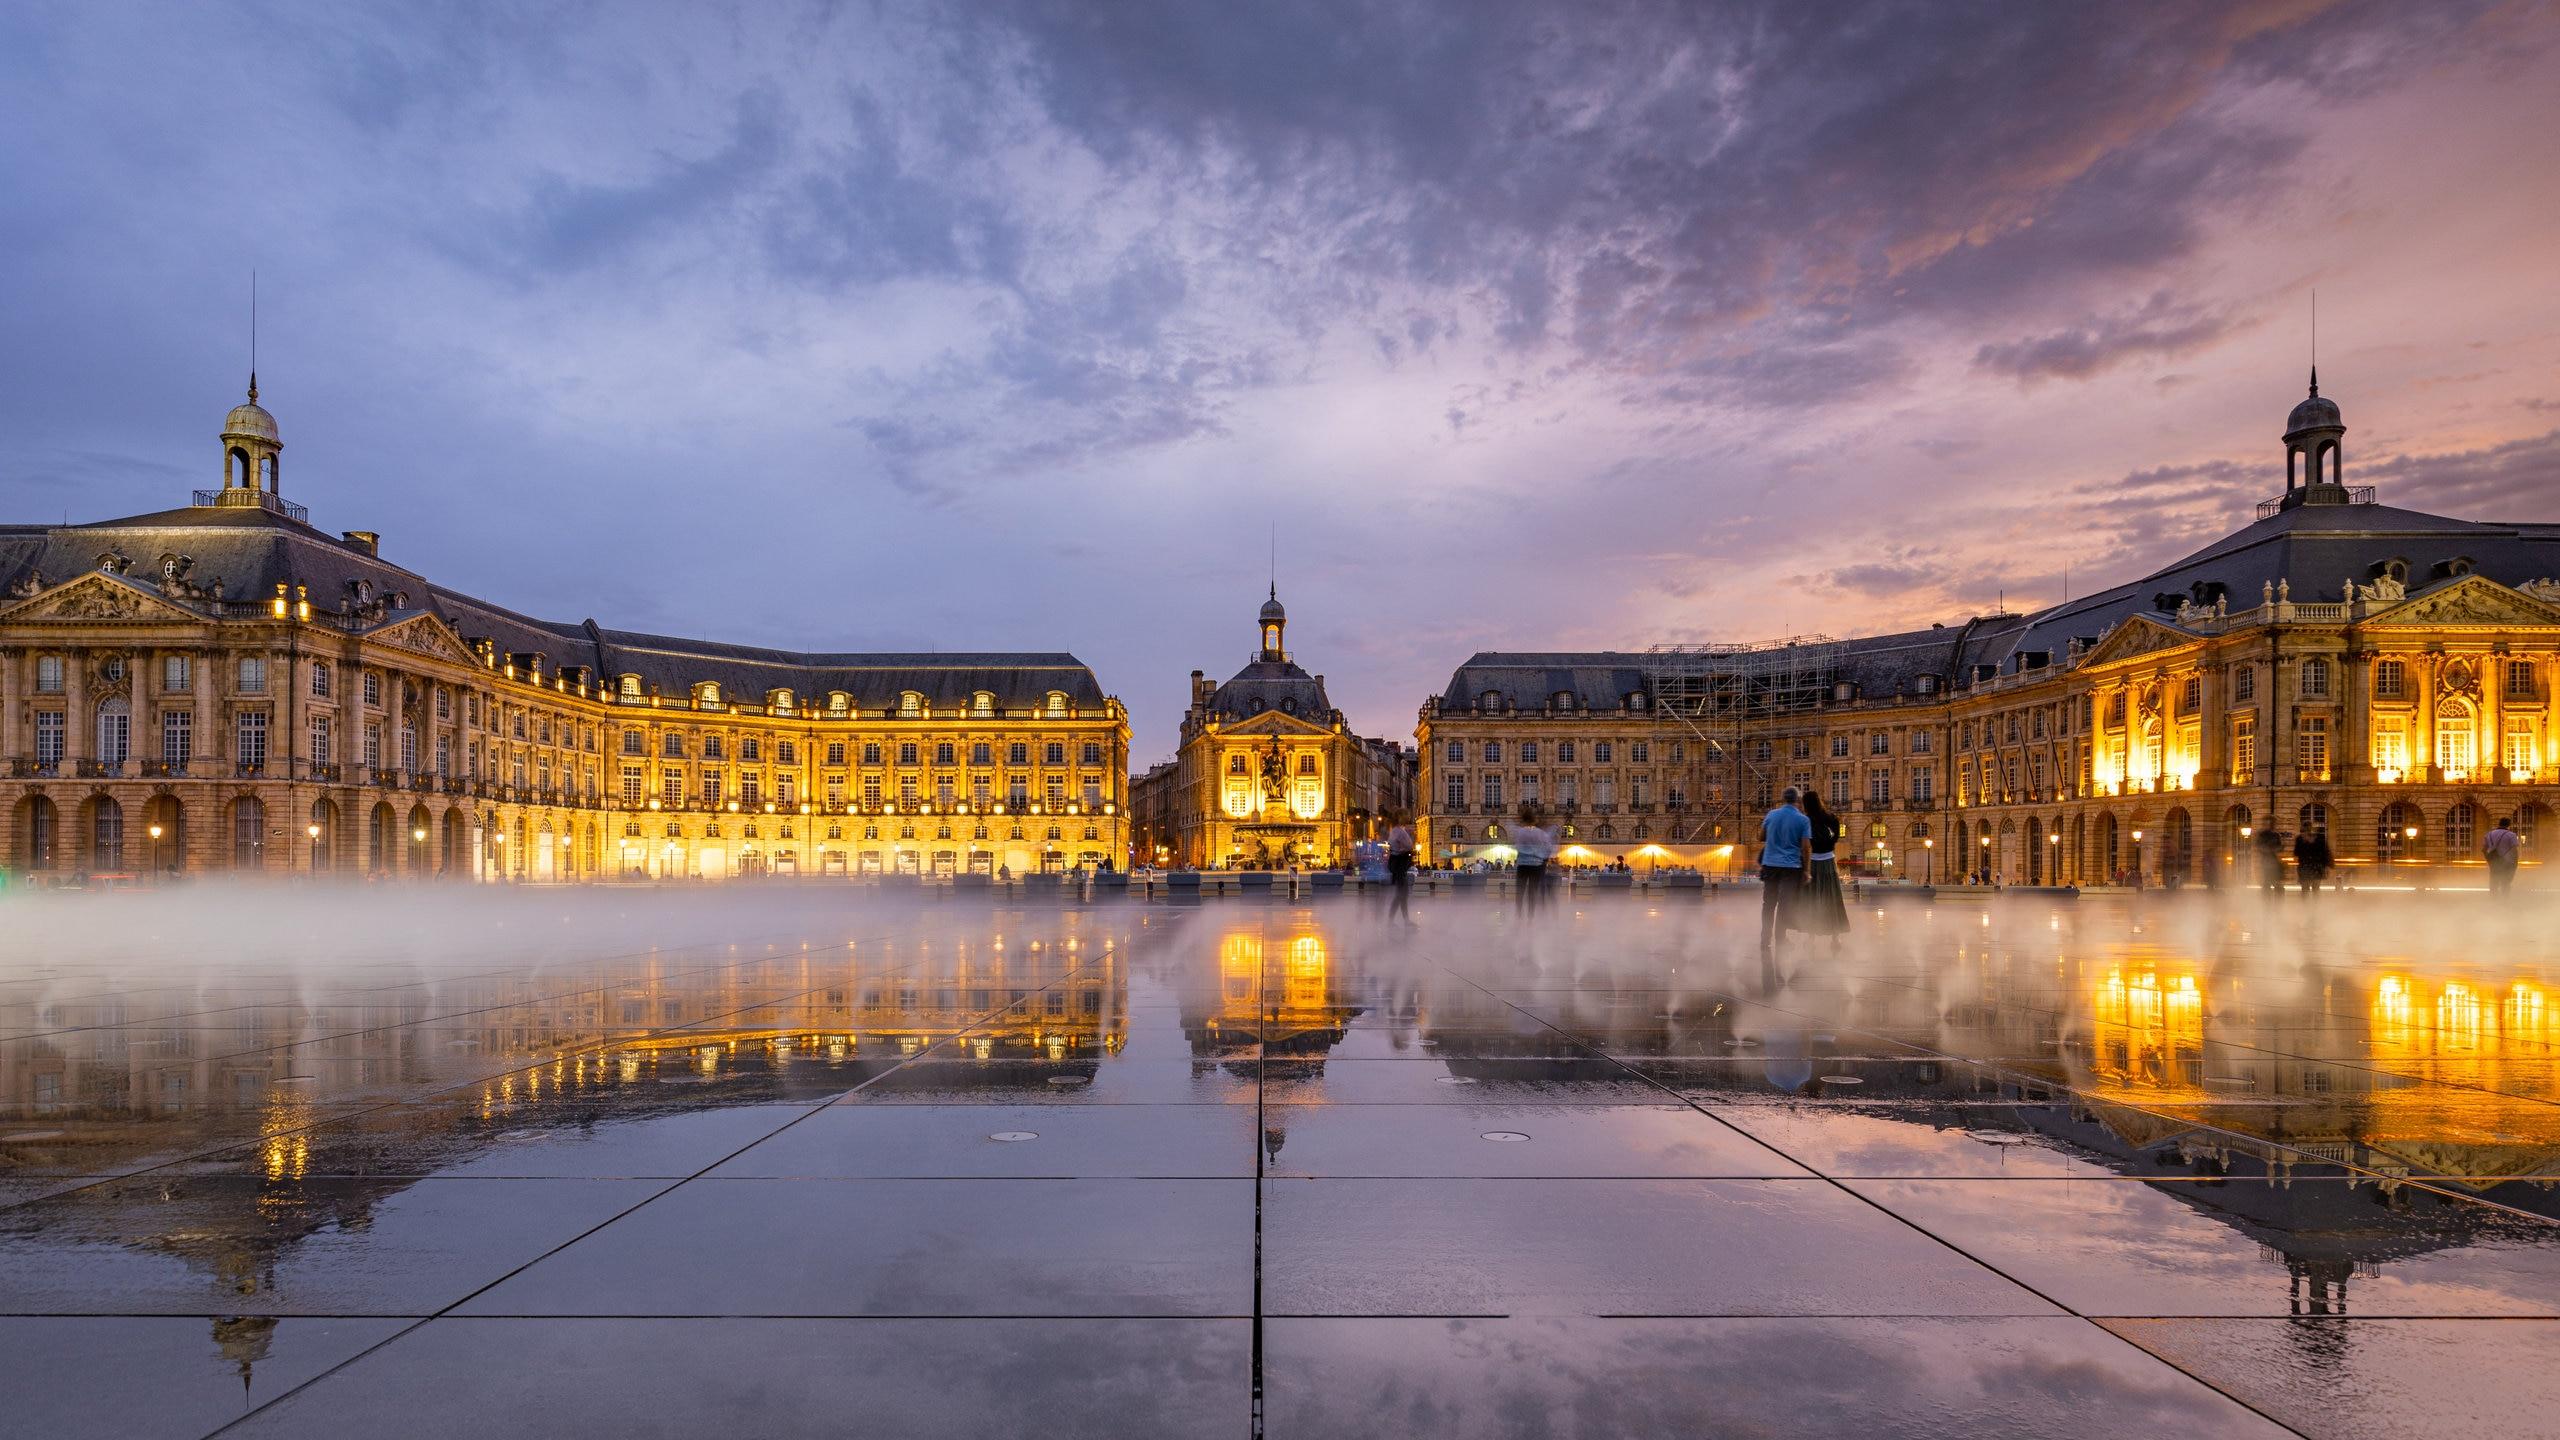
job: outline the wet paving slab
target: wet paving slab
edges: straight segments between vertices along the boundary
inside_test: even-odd
[[[1581,904],[1532,924],[1502,904],[1436,898],[1403,930],[1350,903],[997,908],[828,889],[455,896],[448,924],[354,954],[312,942],[310,920],[248,916],[184,967],[95,923],[65,924],[0,958],[0,1348],[0,1412],[60,1434],[521,1432],[951,1424],[1064,1434],[2099,1433],[2147,1423],[2199,1434],[2381,1435],[2547,1422],[2560,1292],[2559,927],[2508,927],[2492,949],[2443,956],[2421,911],[2324,909],[2318,926],[2206,898],[1863,909],[1841,952],[1753,954],[1753,912],[1729,899]]]

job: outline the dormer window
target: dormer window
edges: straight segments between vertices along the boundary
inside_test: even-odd
[[[717,708],[721,703],[720,687],[714,682],[699,682],[694,686],[693,695],[696,704],[705,708]]]
[[[900,693],[897,710],[898,719],[916,719],[922,717],[924,710],[924,698],[921,693],[910,690]]]
[[[1916,693],[1925,695],[1933,693],[1936,687],[1934,675],[1924,674],[1917,677],[1915,683]]]
[[[1498,712],[1502,707],[1502,697],[1500,692],[1490,690],[1483,693],[1480,699],[1480,707],[1486,712]]]
[[[1050,691],[1046,698],[1046,714],[1052,718],[1064,718],[1068,712],[1068,703],[1066,693],[1058,691]]]
[[[767,704],[772,711],[779,714],[790,714],[794,707],[794,693],[786,687],[769,692]]]
[[[850,697],[846,692],[835,691],[828,694],[826,704],[827,711],[830,716],[841,717],[848,713],[850,708]]]
[[[1574,693],[1568,690],[1560,690],[1554,694],[1552,704],[1557,711],[1571,711],[1574,707]]]
[[[995,711],[995,698],[991,692],[979,691],[973,693],[971,701],[971,716],[978,718],[988,718],[993,716]]]
[[[641,676],[627,673],[620,676],[618,682],[618,694],[621,699],[627,701],[636,701],[642,698],[642,689]]]

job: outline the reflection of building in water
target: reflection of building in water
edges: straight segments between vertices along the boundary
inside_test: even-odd
[[[145,1156],[190,1153],[227,1141],[272,1143],[267,1169],[301,1171],[306,1128],[343,1112],[395,1101],[431,1106],[463,1096],[482,1117],[648,1084],[675,1068],[735,1082],[722,1098],[818,1097],[965,1031],[960,1052],[978,1058],[1088,1059],[1117,1050],[1125,1037],[1127,977],[1119,938],[1070,921],[1062,931],[929,945],[876,942],[746,960],[729,953],[656,955],[622,972],[584,966],[501,978],[464,976],[385,991],[400,998],[319,1006],[267,1003],[263,992],[190,987],[101,1000],[0,1002],[0,1028],[19,1037],[0,1043],[0,1118],[36,1126],[0,1142],[0,1178],[29,1165],[57,1173],[113,1174]]]
[[[1349,1023],[1363,1009],[1344,987],[1332,964],[1326,936],[1310,928],[1272,937],[1258,928],[1233,930],[1219,939],[1214,1002],[1198,989],[1186,1006],[1184,1022],[1195,1056],[1223,1058],[1283,1055],[1293,1060],[1319,1060],[1343,1039]]]

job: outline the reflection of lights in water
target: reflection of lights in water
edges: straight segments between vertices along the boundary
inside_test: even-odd
[[[981,1036],[973,1039],[969,1045],[970,1052],[977,1060],[989,1060],[992,1055],[993,1041],[991,1037]]]
[[[1047,1040],[1044,1048],[1047,1058],[1053,1061],[1063,1060],[1066,1056],[1068,1047],[1066,1039],[1061,1036],[1051,1035]]]
[[[635,1082],[639,1078],[640,1068],[640,1061],[637,1055],[626,1054],[620,1058],[618,1067],[620,1079],[626,1082]]]

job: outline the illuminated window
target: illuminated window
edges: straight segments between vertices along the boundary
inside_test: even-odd
[[[909,690],[900,693],[897,709],[897,717],[903,719],[914,719],[922,717],[924,702],[922,694]]]

